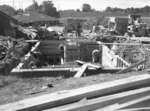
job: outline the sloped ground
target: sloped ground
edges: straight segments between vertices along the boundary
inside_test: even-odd
[[[9,76],[0,76],[0,104],[5,104],[11,102],[12,102],[26,98],[30,97],[35,96],[46,93],[51,93],[57,91],[71,89],[77,88],[85,86],[103,82],[110,81],[122,78],[125,78],[130,76],[142,74],[147,73],[143,71],[144,72],[132,72],[124,74],[108,74],[110,73],[96,75],[80,78],[64,78],[60,76],[61,77],[27,77]]]

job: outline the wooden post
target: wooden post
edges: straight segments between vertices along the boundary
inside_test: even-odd
[[[65,44],[64,49],[64,63],[66,63],[67,59],[66,61],[67,57],[67,46]]]

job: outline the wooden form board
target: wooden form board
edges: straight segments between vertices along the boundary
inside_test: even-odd
[[[37,111],[49,108],[55,107],[61,105],[67,104],[69,103],[78,101],[86,97],[87,98],[92,98],[94,97],[108,95],[124,91],[126,91],[133,88],[137,88],[145,86],[148,86],[150,83],[150,75],[148,74],[143,74],[145,75],[134,76],[127,78],[103,83],[89,86],[81,88],[70,90],[62,91],[54,93],[42,95],[37,97],[34,97],[16,102],[0,106],[0,111],[14,111],[18,110],[23,111]]]
[[[92,111],[97,109],[98,108],[102,108],[108,105],[109,105],[109,109],[111,105],[112,106],[115,108],[116,108],[116,106],[114,107],[115,102],[116,104],[121,103],[125,103],[129,101],[131,101],[138,98],[138,97],[142,97],[148,95],[149,95],[150,91],[150,87],[146,87],[148,88],[144,88],[133,90],[120,93],[119,93],[112,95],[101,97],[95,99],[87,100],[71,104],[58,107],[46,110],[43,111]],[[105,110],[108,111],[109,111],[109,110]],[[108,109],[108,107],[106,108]]]
[[[15,69],[11,72],[14,73],[27,73],[34,72],[32,73],[37,72],[48,72],[46,71],[50,72],[61,71],[66,71],[75,72],[79,70],[81,68],[37,68],[33,69]]]

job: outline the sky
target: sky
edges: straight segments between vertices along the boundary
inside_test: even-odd
[[[81,9],[82,5],[82,4],[87,3],[91,5],[91,7],[97,10],[103,10],[107,7],[109,6],[112,7],[126,8],[131,7],[143,7],[147,5],[150,5],[150,0],[52,0],[54,4],[55,7],[59,10],[76,9]],[[32,2],[33,0],[0,0],[0,5],[6,4],[14,7],[17,9],[19,8],[23,8],[23,9],[32,4],[34,2]],[[36,1],[40,4],[40,3],[45,0],[34,0]]]

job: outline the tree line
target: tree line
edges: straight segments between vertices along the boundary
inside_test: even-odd
[[[146,7],[138,8],[132,8],[134,7],[124,9],[115,7],[116,8],[108,7],[104,10],[106,11],[104,12],[113,12],[111,13],[119,12],[126,13],[131,14],[129,13],[142,14],[140,13],[145,14],[150,14],[150,6],[144,6]]]
[[[83,11],[85,15],[86,11],[88,13],[96,12],[96,13],[100,12],[98,13],[105,13],[103,14],[111,13],[112,15],[119,14],[117,15],[122,14],[120,15],[127,14],[131,14],[131,13],[146,15],[150,15],[150,6],[146,6],[141,8],[132,8],[134,7],[124,9],[115,7],[108,7],[103,11],[99,11],[94,9],[90,4],[84,3],[81,8],[82,9],[70,10],[60,10],[58,11],[56,7],[54,5],[52,1],[46,0],[41,3],[43,4],[39,4],[34,0],[33,1],[33,3],[25,9],[24,10],[22,9],[15,10],[13,7],[6,5],[4,5],[0,6],[0,10],[1,10],[9,15],[13,16],[20,13],[27,12],[36,12],[41,13],[54,17],[61,17],[60,13],[61,14],[63,12],[67,14],[68,13],[72,14],[73,16],[73,13],[80,12],[80,13],[82,17],[82,13]],[[74,15],[76,15],[75,13]]]
[[[42,2],[43,3],[39,5],[35,0],[33,0],[33,3],[29,6],[23,10],[24,9],[20,9],[16,10],[12,7],[8,5],[2,5],[0,6],[0,10],[11,16],[13,16],[21,13],[28,12],[36,12],[48,15],[54,17],[60,17],[60,14],[56,7],[54,5],[52,1],[46,0]]]

